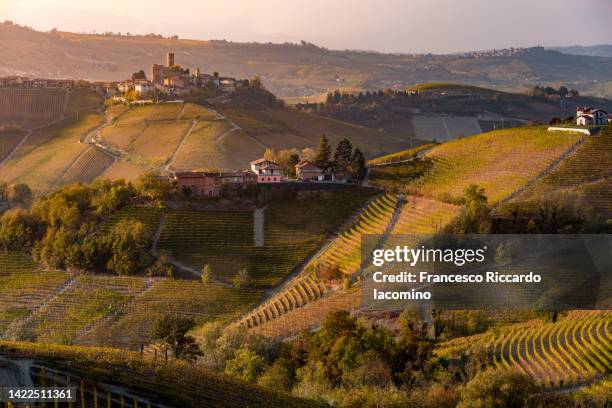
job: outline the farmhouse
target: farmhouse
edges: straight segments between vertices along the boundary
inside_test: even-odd
[[[177,184],[178,191],[188,195],[216,197],[220,196],[221,190],[221,181],[218,173],[210,172],[204,172],[190,171],[188,172],[176,172],[175,177]]]
[[[314,181],[321,180],[324,175],[323,170],[314,164],[309,161],[301,161],[295,165],[296,177],[299,181]]]
[[[594,125],[604,125],[610,121],[608,113],[604,110],[590,107],[577,107],[576,120],[577,125],[585,126]]]
[[[281,172],[280,168],[277,163],[267,159],[261,158],[250,163],[252,171],[257,174],[257,183],[277,183],[281,182]]]
[[[198,196],[217,197],[221,196],[221,190],[224,185],[231,185],[243,188],[247,186],[256,184],[258,180],[258,175],[249,170],[240,170],[231,172],[216,172],[194,171],[174,172],[174,178],[177,183],[177,190],[188,195]]]

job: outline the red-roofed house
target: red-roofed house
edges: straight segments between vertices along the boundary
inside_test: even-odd
[[[301,161],[295,165],[296,177],[299,181],[315,181],[320,180],[323,176],[323,170],[319,167],[309,161]]]
[[[221,194],[221,179],[219,173],[195,171],[190,171],[186,172],[176,172],[175,177],[177,184],[178,191],[189,195],[198,196],[219,197]]]

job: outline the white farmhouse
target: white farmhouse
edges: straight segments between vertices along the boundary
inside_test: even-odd
[[[576,121],[577,125],[585,126],[594,125],[604,125],[610,121],[608,113],[604,110],[590,107],[578,107],[576,114]]]
[[[282,178],[280,166],[276,163],[267,159],[261,158],[250,163],[252,171],[257,174],[257,183],[278,183],[282,181]]]

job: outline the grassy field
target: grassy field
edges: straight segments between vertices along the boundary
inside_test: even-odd
[[[544,128],[518,128],[491,132],[448,142],[434,148],[425,155],[433,161],[433,167],[425,176],[412,184],[413,188],[423,194],[445,200],[462,196],[465,189],[469,184],[475,183],[485,188],[490,203],[494,203],[506,197],[539,175],[571,148],[582,137],[570,133],[556,132],[549,132]]]
[[[68,119],[50,127],[34,132],[22,146],[17,150],[12,158],[0,167],[0,180],[6,181],[10,183],[26,183],[34,190],[48,190],[62,174],[78,157],[88,146],[79,142],[80,137],[103,122],[103,117],[95,113],[81,115],[79,120]]]

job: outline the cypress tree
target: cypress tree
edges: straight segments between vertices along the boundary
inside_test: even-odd
[[[338,144],[336,150],[334,154],[334,161],[333,165],[335,172],[342,173],[346,172],[352,161],[352,156],[353,154],[351,141],[344,137]]]
[[[325,134],[322,134],[319,145],[319,150],[317,154],[314,159],[314,163],[319,167],[325,171],[330,167],[330,163],[331,149],[327,138]]]

